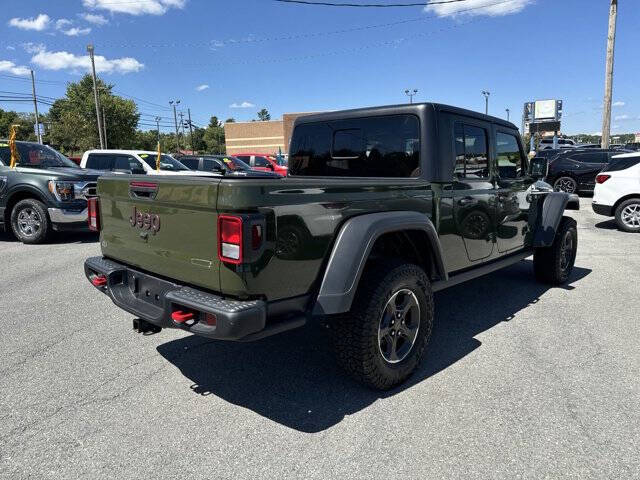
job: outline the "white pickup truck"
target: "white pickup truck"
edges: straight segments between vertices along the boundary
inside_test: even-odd
[[[219,177],[221,174],[211,172],[197,171],[191,170],[170,155],[166,154],[161,154],[160,170],[156,169],[157,152],[152,151],[111,149],[109,150],[91,150],[84,152],[80,163],[80,167],[94,170],[124,174],[168,175],[213,176]]]

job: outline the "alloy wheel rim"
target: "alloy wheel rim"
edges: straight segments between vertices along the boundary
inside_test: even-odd
[[[628,205],[622,210],[621,215],[621,220],[627,227],[632,228],[640,228],[640,204],[634,203],[629,205]]]
[[[560,251],[560,266],[561,270],[566,272],[570,265],[573,253],[573,237],[571,232],[566,232],[562,240],[562,243]]]
[[[410,289],[401,289],[391,295],[385,306],[379,323],[378,334],[378,346],[380,353],[386,362],[393,364],[398,363],[407,358],[415,343],[420,325],[420,307],[416,296]]]
[[[575,183],[572,179],[564,177],[558,180],[555,185],[557,191],[560,191],[568,193],[574,193],[576,187]]]
[[[25,208],[20,211],[17,218],[17,223],[19,231],[24,235],[30,237],[36,235],[40,231],[41,227],[41,220],[40,216],[37,211],[30,208]]]

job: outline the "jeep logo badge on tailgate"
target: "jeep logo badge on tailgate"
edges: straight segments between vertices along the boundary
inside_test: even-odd
[[[151,230],[154,235],[160,230],[160,226],[161,224],[159,215],[155,214],[145,213],[138,211],[136,206],[133,206],[132,213],[129,219],[130,225],[135,228],[138,228],[146,230]]]

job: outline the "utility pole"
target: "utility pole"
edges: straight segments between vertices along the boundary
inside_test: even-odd
[[[180,100],[177,100],[173,101],[173,100],[168,103],[172,106],[173,106],[174,120],[176,139],[177,149],[180,150],[180,145],[178,127],[176,109],[176,105],[180,104]]]
[[[615,38],[616,34],[617,10],[618,0],[610,0],[610,5],[608,31],[606,58],[605,91],[604,96],[602,134],[601,148],[609,148],[610,144],[611,114],[612,92],[614,61]]]
[[[39,144],[42,144],[42,136],[40,130],[39,118],[36,93],[35,86],[34,72],[31,69],[32,91],[33,99],[35,111],[35,117],[36,133],[37,139]]]
[[[97,88],[97,83],[95,67],[94,54],[94,48],[93,44],[90,44],[86,47],[90,57],[92,68],[92,75],[93,83],[94,97],[96,112],[98,129],[100,144],[100,149],[105,149],[104,144],[102,127],[101,120],[99,101],[98,93]]]
[[[484,89],[481,93],[485,98],[485,114],[488,115],[488,108],[490,92],[485,90]]]
[[[409,96],[411,105],[413,102],[413,95],[414,97],[417,93],[419,91],[416,89],[411,90],[406,88],[405,93],[408,97]]]
[[[507,116],[507,121],[510,121],[510,109],[508,108],[505,109]]]
[[[160,127],[159,123],[162,118],[158,116],[154,118],[156,119],[155,120],[157,125],[157,134],[158,142],[160,142]]]
[[[104,144],[106,150],[108,148],[107,137],[107,129],[105,113],[105,109],[103,107],[102,112],[102,122],[103,126]]]
[[[190,112],[190,108],[188,108],[188,119],[190,134],[190,141],[192,154],[195,149],[194,150],[193,137],[193,133],[191,117]]]

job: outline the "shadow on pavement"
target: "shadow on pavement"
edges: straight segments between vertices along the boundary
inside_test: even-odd
[[[594,225],[596,228],[608,230],[618,230],[618,227],[616,223],[615,219],[612,219],[608,220],[597,223]]]
[[[517,312],[536,302],[550,287],[536,282],[532,273],[532,262],[527,260],[506,269],[435,294],[436,318],[432,338],[421,366],[409,381],[394,390],[387,392],[372,391],[352,381],[338,368],[333,358],[327,329],[314,325],[248,344],[214,341],[194,336],[185,337],[157,346],[158,352],[181,371],[193,384],[191,388],[195,394],[205,396],[214,395],[298,431],[311,433],[325,430],[340,422],[344,417],[366,408],[378,399],[391,396],[429,378],[458,361],[481,346],[481,342],[474,337],[500,323],[511,320]],[[588,275],[592,270],[575,267],[569,285],[560,288],[573,289],[570,284]]]

